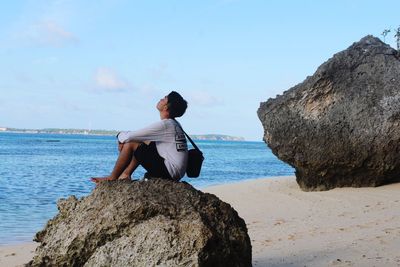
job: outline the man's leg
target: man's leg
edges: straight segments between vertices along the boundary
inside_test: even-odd
[[[131,173],[129,173],[131,171],[133,172],[135,168],[136,169],[138,163],[137,162],[133,154],[134,152],[140,144],[141,143],[133,142],[128,142],[130,143],[125,143],[121,148],[119,155],[112,172],[110,176],[104,177],[93,177],[91,180],[96,183],[105,180],[117,180],[126,169],[130,176]]]
[[[129,164],[125,169],[121,175],[120,175],[118,179],[121,180],[126,179],[131,180],[131,176],[132,174],[136,169],[139,165],[139,164],[135,157],[133,155],[131,161]]]

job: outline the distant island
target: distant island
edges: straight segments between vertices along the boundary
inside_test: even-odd
[[[242,137],[231,136],[227,135],[213,134],[208,134],[204,135],[190,135],[191,138],[197,140],[210,140],[227,141],[244,141],[246,140]]]
[[[0,127],[0,132],[28,133],[37,134],[70,134],[93,135],[99,135],[114,136],[120,131],[110,130],[99,130],[77,129],[60,129],[56,128],[34,129],[22,129],[14,128]],[[208,140],[229,141],[245,141],[244,137],[239,137],[226,135],[216,134],[205,134],[203,135],[190,135],[191,138],[195,140]]]

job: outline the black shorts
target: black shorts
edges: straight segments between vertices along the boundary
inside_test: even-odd
[[[151,177],[160,177],[168,179],[172,179],[165,165],[164,160],[159,154],[157,150],[155,142],[151,142],[151,143],[147,145],[144,143],[140,144],[134,153],[134,156],[140,165],[147,171],[147,175]]]

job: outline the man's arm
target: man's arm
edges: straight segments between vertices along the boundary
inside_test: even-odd
[[[157,141],[162,140],[162,137],[166,127],[162,120],[160,121],[152,124],[142,129],[135,131],[127,131],[118,133],[117,138],[119,143],[124,143],[134,141],[138,142],[153,141]]]

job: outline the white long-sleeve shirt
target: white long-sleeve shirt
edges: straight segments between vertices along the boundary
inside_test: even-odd
[[[181,178],[185,175],[188,156],[187,142],[185,136],[177,122],[172,119],[164,119],[137,131],[132,131],[120,132],[117,137],[119,142],[124,143],[132,141],[140,142],[153,141],[155,142],[158,153],[164,160],[165,165],[172,178]]]

